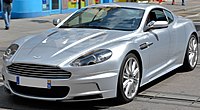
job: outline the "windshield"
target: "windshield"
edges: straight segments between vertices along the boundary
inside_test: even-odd
[[[88,8],[82,9],[78,11],[73,15],[65,22],[59,27],[62,28],[87,28],[100,29],[119,30],[131,31],[136,30],[139,26],[144,13],[144,10],[131,8],[112,7],[111,7],[97,7],[93,8]]]

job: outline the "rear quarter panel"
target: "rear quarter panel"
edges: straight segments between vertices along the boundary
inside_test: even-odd
[[[173,41],[174,43],[174,47],[172,47],[173,51],[174,54],[171,56],[178,56],[177,62],[178,64],[180,63],[182,64],[184,60],[185,54],[187,47],[190,36],[194,33],[198,34],[197,33],[196,29],[192,21],[188,19],[186,19],[182,17],[178,16],[175,20],[175,22],[173,26],[173,29],[175,33],[171,33],[177,38],[174,38],[174,42],[173,39],[173,35],[172,38],[172,43]]]

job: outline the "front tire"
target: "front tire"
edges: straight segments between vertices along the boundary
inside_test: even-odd
[[[198,41],[196,36],[195,35],[191,35],[191,36],[188,43],[187,49],[185,55],[184,63],[182,67],[185,71],[189,71],[193,70],[196,66],[198,61]]]
[[[120,73],[119,72],[118,87],[118,91],[117,95],[118,95],[117,97],[118,101],[123,102],[121,103],[126,103],[132,101],[133,99],[136,95],[138,91],[140,83],[141,77],[139,61],[138,58],[133,54],[131,53],[129,54],[125,57],[121,66]]]

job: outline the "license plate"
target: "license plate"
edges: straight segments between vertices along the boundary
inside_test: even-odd
[[[45,88],[46,88],[50,89],[51,87],[51,80],[42,79],[36,78],[31,78],[19,76],[16,76],[16,84],[18,85],[30,87]]]

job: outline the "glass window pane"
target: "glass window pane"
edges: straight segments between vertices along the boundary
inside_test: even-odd
[[[50,7],[49,3],[49,0],[42,0],[42,6],[43,12],[45,10],[49,10],[50,9],[49,5]]]
[[[170,12],[166,10],[165,9],[166,16],[167,14],[168,21],[169,23],[173,22],[174,19],[172,14],[170,13],[172,12]]]
[[[62,9],[67,9],[68,8],[67,4],[67,0],[62,0]]]
[[[1,10],[1,3],[2,5],[1,0],[0,1],[0,12]]]
[[[164,10],[161,10],[157,9],[159,10],[154,10],[151,12],[155,13],[156,17],[156,21],[167,21],[167,19],[163,11]]]
[[[83,28],[94,28],[101,29],[103,28],[117,30],[121,30],[132,31],[137,29],[140,25],[141,20],[144,13],[144,10],[135,9],[129,8],[124,8],[118,7],[120,8],[113,7],[115,8],[107,7],[103,7],[99,8],[89,8],[83,9],[77,12],[66,21],[61,27],[62,28],[66,27]]]
[[[52,0],[52,9],[59,9],[59,0]]]

